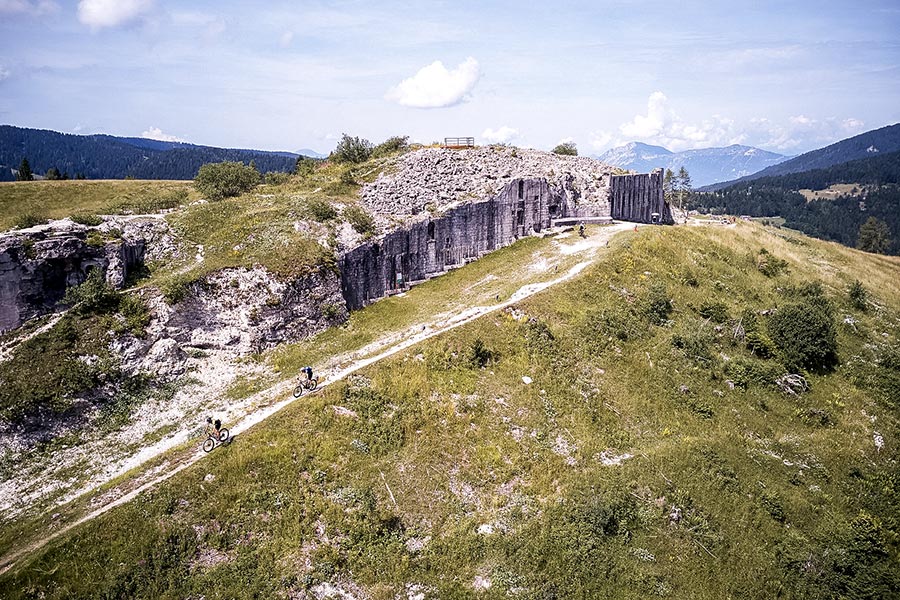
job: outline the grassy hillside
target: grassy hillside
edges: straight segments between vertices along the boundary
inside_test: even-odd
[[[0,579],[2,596],[12,598],[325,597],[339,589],[355,597],[493,598],[670,597],[896,598],[900,494],[897,399],[900,395],[900,261],[745,224],[733,229],[649,228],[616,240],[607,261],[505,313],[492,315],[422,344],[292,406],[154,490],[59,539]],[[802,365],[810,390],[787,395],[777,385],[787,366]],[[801,344],[812,335],[837,344],[834,357]],[[869,296],[847,294],[854,278],[861,280]],[[798,309],[817,318],[812,328],[802,315],[784,323]]]
[[[164,209],[176,207],[197,196],[190,181],[173,181],[111,180],[101,181],[58,181],[0,182],[0,231],[49,219],[58,219],[80,214],[91,214],[152,213]]]

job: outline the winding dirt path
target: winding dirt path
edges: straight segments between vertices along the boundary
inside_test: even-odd
[[[386,336],[382,345],[385,349],[376,355],[354,360],[346,368],[321,369],[321,389],[366,367],[403,351],[423,341],[471,322],[485,315],[502,310],[548,288],[572,279],[596,260],[596,255],[576,264],[558,278],[523,286],[504,302],[487,306],[473,306],[452,315],[442,315],[440,321],[425,325],[421,331],[391,345],[397,336]],[[0,576],[8,571],[21,559],[35,552],[54,539],[120,505],[127,503],[145,491],[151,489],[201,460],[206,454],[198,447],[177,452],[163,467],[164,472],[118,496],[112,497],[106,503],[68,524],[0,558]],[[275,397],[285,394],[287,398],[276,403],[272,403],[246,415],[230,429],[232,437],[244,432],[253,426],[278,412],[296,400],[290,393],[295,383],[293,379],[287,379],[255,394],[253,398]],[[581,252],[605,246],[614,235],[635,226],[630,223],[617,223],[612,226],[602,228],[586,239],[573,240],[574,244],[562,249],[563,253]],[[365,347],[370,352],[378,350],[378,342]]]

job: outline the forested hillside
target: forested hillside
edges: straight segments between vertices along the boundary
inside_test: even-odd
[[[900,151],[900,123],[861,134],[804,154],[733,181],[710,185],[707,189],[716,190],[735,184],[763,178],[826,168],[856,160]]]
[[[122,178],[184,180],[193,178],[202,164],[223,161],[254,162],[261,173],[276,171],[291,172],[298,156],[292,153],[220,148],[137,138],[123,138],[106,135],[94,135],[84,136],[2,125],[0,129],[0,181],[15,180],[13,169],[17,169],[23,158],[27,158],[34,173],[40,176],[55,167],[62,174],[67,174],[72,178],[80,174],[89,179],[118,179]]]
[[[740,183],[719,191],[699,194],[692,199],[692,208],[707,212],[733,214],[745,214],[760,217],[784,217],[787,226],[798,229],[810,235],[852,246],[857,246],[861,227],[868,222],[887,235],[886,248],[862,248],[892,254],[900,254],[900,151],[820,169]],[[828,199],[810,199],[798,190],[823,190],[838,184],[846,184],[854,186]]]

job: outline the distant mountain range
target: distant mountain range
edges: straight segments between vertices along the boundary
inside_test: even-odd
[[[201,165],[211,162],[234,161],[249,163],[252,159],[261,173],[277,171],[288,172],[294,169],[299,152],[272,152],[242,149],[228,149],[141,138],[119,137],[101,134],[84,136],[4,125],[0,125],[0,182],[16,179],[13,170],[18,168],[23,158],[27,158],[33,172],[40,176],[53,166],[72,177],[80,173],[91,179],[121,179],[129,176],[139,179],[193,179]],[[300,151],[306,155],[317,154],[312,151]]]
[[[855,160],[893,152],[900,150],[900,124],[894,124],[846,139],[817,150],[811,151],[737,179],[707,186],[704,191],[714,191],[737,183],[750,181],[765,177],[777,176],[825,168]]]
[[[646,172],[656,168],[667,168],[677,171],[683,166],[690,173],[694,187],[698,187],[734,179],[751,174],[789,159],[789,157],[748,146],[734,145],[721,148],[712,148],[674,152],[662,147],[635,142],[612,149],[597,157],[602,162],[625,169]]]

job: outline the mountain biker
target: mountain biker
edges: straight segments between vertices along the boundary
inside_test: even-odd
[[[208,417],[207,420],[206,432],[209,437],[213,437],[215,439],[219,439],[220,432],[222,425],[220,418],[213,421],[212,417]]]
[[[584,222],[580,222],[579,227],[579,236],[584,238],[585,228]]]
[[[307,382],[311,381],[313,378],[313,371],[311,367],[307,366],[302,369],[301,368],[301,373],[305,373],[307,376]]]

